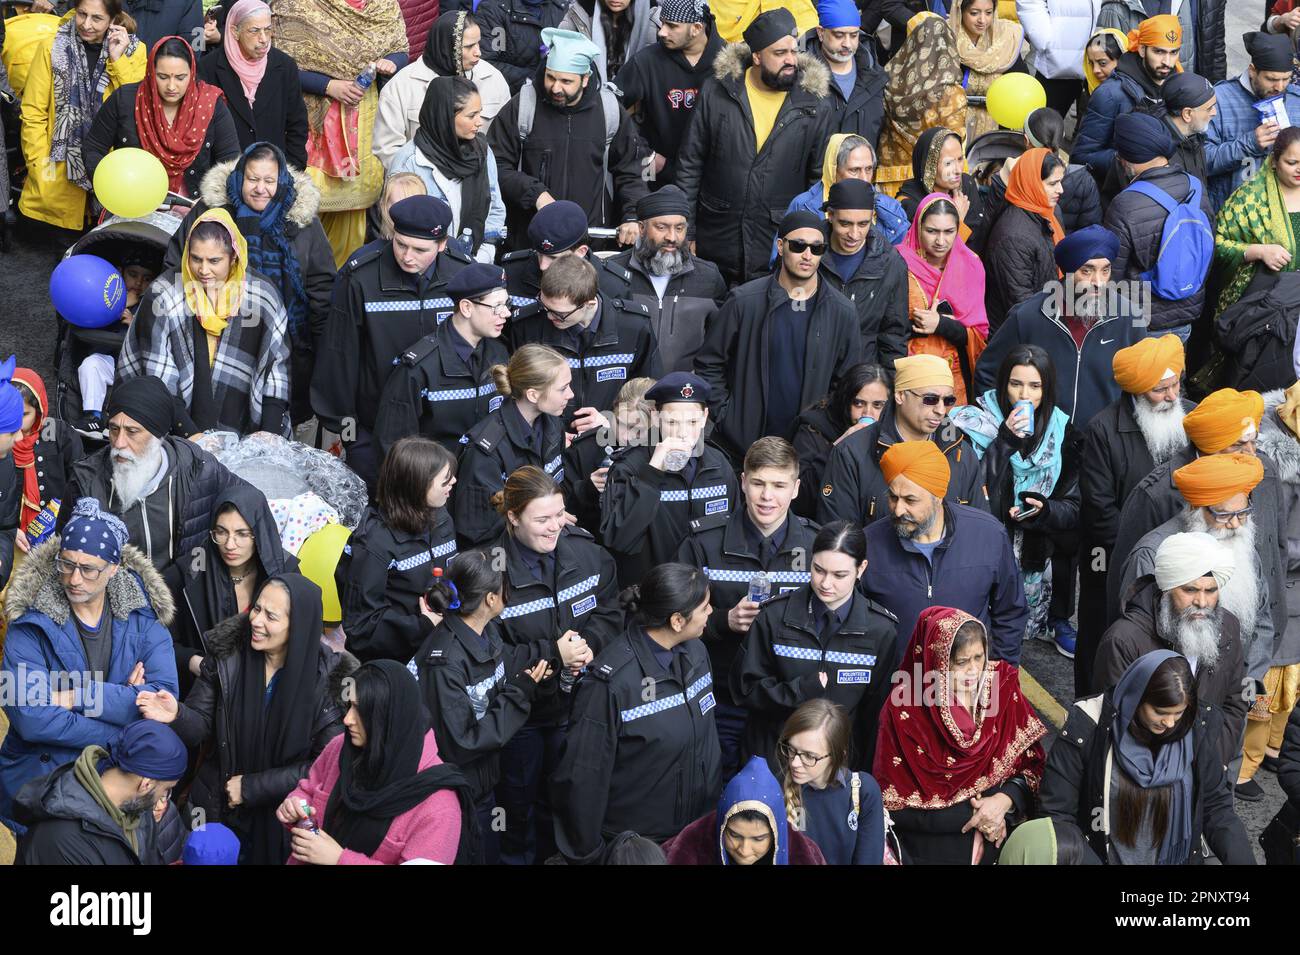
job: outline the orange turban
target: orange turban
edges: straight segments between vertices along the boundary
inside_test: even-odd
[[[951,476],[949,463],[944,455],[931,440],[920,441],[905,441],[894,444],[882,455],[880,463],[881,469],[887,483],[902,475],[940,499],[946,495]]]
[[[1150,391],[1172,372],[1177,375],[1184,371],[1185,359],[1183,343],[1175,334],[1167,334],[1159,338],[1146,338],[1133,345],[1117,351],[1113,358],[1113,371],[1116,382],[1127,394],[1138,395]]]
[[[1182,45],[1182,32],[1181,25],[1177,17],[1169,14],[1162,14],[1147,19],[1141,22],[1137,28],[1128,32],[1128,50],[1137,51],[1139,46],[1156,46],[1164,48],[1176,48]]]
[[[1173,472],[1174,483],[1187,502],[1196,507],[1217,505],[1238,494],[1248,494],[1262,481],[1264,474],[1263,465],[1257,456],[1243,453],[1206,455]]]
[[[1239,392],[1233,389],[1222,389],[1211,394],[1184,418],[1184,428],[1189,438],[1202,454],[1216,454],[1240,441],[1249,424],[1258,429],[1262,420],[1264,405],[1262,396],[1256,391]]]

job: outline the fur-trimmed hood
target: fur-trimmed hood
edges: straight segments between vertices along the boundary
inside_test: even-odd
[[[247,612],[223,620],[204,635],[204,641],[208,652],[216,659],[225,659],[234,655],[240,646],[249,641],[251,629]],[[341,700],[344,680],[355,672],[360,665],[359,661],[347,651],[334,651],[322,644],[322,654],[331,660],[328,691],[332,700]]]
[[[745,42],[736,42],[726,45],[718,54],[714,63],[714,75],[720,82],[738,84],[742,82],[745,69],[751,65],[751,50]],[[829,69],[809,53],[801,52],[796,60],[799,73],[798,87],[810,95],[820,98],[829,95],[831,79]]]
[[[1286,400],[1285,390],[1279,389],[1263,394],[1265,410],[1261,423],[1258,440],[1258,449],[1269,456],[1277,464],[1280,481],[1291,485],[1300,482],[1300,439],[1277,419],[1275,412]]]
[[[295,200],[286,214],[286,221],[301,229],[307,227],[318,213],[321,198],[319,190],[307,174],[290,166],[289,170],[296,192]],[[232,159],[212,165],[200,182],[200,198],[210,208],[227,206],[226,184],[239,159]]]
[[[7,592],[5,611],[8,621],[12,624],[28,611],[43,614],[61,628],[71,613],[71,608],[59,580],[54,561],[60,550],[60,537],[54,537],[32,550],[12,577]],[[135,612],[149,608],[165,627],[174,619],[175,605],[172,595],[162,577],[141,550],[131,545],[123,547],[119,571],[109,582],[105,592],[110,613],[116,619],[125,621]]]

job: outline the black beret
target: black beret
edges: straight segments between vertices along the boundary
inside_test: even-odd
[[[646,392],[646,399],[660,405],[677,402],[689,402],[701,404],[707,407],[710,396],[710,388],[707,382],[693,374],[686,372],[672,372],[662,377]]]
[[[588,232],[588,222],[587,215],[578,204],[567,200],[556,200],[535,214],[527,230],[529,242],[535,251],[551,255],[569,250],[582,243]]]
[[[454,303],[466,299],[474,299],[498,289],[505,289],[507,285],[506,272],[498,266],[485,263],[475,262],[463,268],[447,282],[447,293]]]
[[[411,238],[431,240],[440,240],[446,238],[452,223],[452,212],[447,203],[435,197],[425,195],[409,196],[393,204],[390,208],[389,213],[393,223],[394,232]]]

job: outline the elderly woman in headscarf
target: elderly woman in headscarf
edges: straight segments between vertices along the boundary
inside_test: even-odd
[[[240,0],[229,8],[219,49],[199,60],[199,79],[221,88],[242,150],[259,141],[269,142],[282,150],[295,168],[306,169],[308,121],[297,65],[289,55],[273,46],[274,27],[270,7],[262,0]]]
[[[147,66],[147,48],[133,35],[134,21],[122,11],[122,0],[81,0],[74,11],[65,16],[54,35],[41,43],[31,62],[23,92],[21,144],[28,171],[19,202],[19,211],[26,216],[64,229],[81,230],[86,226],[87,197],[93,186],[82,150],[83,142],[104,100],[117,88],[143,80]]]
[[[245,434],[260,431],[288,435],[290,386],[288,318],[278,290],[263,276],[248,269],[248,243],[224,208],[203,212],[190,230],[181,259],[180,282],[155,282],[145,295],[124,340],[117,367],[117,382],[145,376],[158,377],[187,410],[189,433],[218,428]]]
[[[291,420],[297,424],[312,417],[309,395],[315,338],[322,332],[328,315],[335,277],[333,254],[317,213],[320,200],[319,192],[308,174],[292,167],[278,147],[266,141],[251,144],[238,159],[212,167],[201,183],[199,199],[170,240],[164,260],[165,273],[181,269],[184,245],[193,225],[211,209],[225,209],[248,244],[247,268],[271,280],[279,293],[286,312],[291,353]]]
[[[145,76],[140,83],[125,85],[107,97],[84,140],[83,150],[88,173],[92,178],[100,162],[115,148],[141,148],[159,159],[167,174],[169,192],[186,197],[196,195],[200,181],[213,164],[235,158],[239,151],[238,137],[220,89],[196,78],[194,53],[188,43],[179,37],[164,37],[151,49]]]
[[[965,91],[962,86],[962,68],[957,56],[955,38],[947,22],[936,14],[923,12],[912,18],[904,45],[887,65],[888,83],[885,95],[885,119],[879,143],[878,189],[894,196],[910,173],[921,178],[914,170],[914,150],[922,134],[929,129],[942,126],[950,130],[965,130],[968,108]]]
[[[405,67],[381,90],[374,132],[374,151],[389,172],[393,171],[392,162],[399,150],[413,139],[419,127],[427,87],[435,77],[462,76],[473,83],[480,96],[484,132],[494,117],[510,99],[509,84],[496,66],[481,57],[482,30],[468,10],[443,13],[431,27],[422,56]]]
[[[383,165],[373,153],[373,138],[380,83],[406,65],[408,43],[403,16],[397,0],[277,0],[273,20],[280,48],[297,62],[308,115],[308,171],[321,192],[321,219],[334,254],[336,267],[341,267],[350,254],[365,243],[366,211],[379,198],[384,176]]]
[[[1069,708],[1063,730],[1052,746],[1039,794],[1042,812],[1055,821],[1079,828],[1095,856],[1106,864],[1167,865],[1203,864],[1206,845],[1224,865],[1252,865],[1254,858],[1242,822],[1234,811],[1232,793],[1223,766],[1232,756],[1221,751],[1221,713],[1218,707],[1199,705],[1195,679],[1186,657],[1165,648],[1145,654],[1132,663],[1112,690],[1079,701]]]
[[[399,150],[390,164],[390,173],[413,172],[421,177],[428,195],[444,200],[451,209],[453,218],[449,233],[458,237],[466,252],[487,263],[493,263],[497,245],[504,237],[506,211],[499,187],[496,160],[482,132],[481,98],[474,85],[462,76],[434,78],[427,88],[420,116],[420,124],[412,141]]]
[[[934,193],[944,194],[957,209],[960,217],[959,232],[965,244],[978,255],[983,252],[992,219],[982,194],[974,178],[965,171],[965,152],[961,135],[946,126],[937,126],[925,130],[916,141],[911,154],[911,178],[903,182],[897,193],[904,212],[913,220],[923,199]]]
[[[998,13],[996,0],[962,0],[950,4],[948,22],[956,41],[956,52],[963,69],[962,84],[966,91],[969,105],[964,141],[971,142],[980,135],[999,128],[988,112],[985,103],[989,86],[1007,72],[1026,72],[1021,55],[1024,39],[1024,29],[1018,22],[1001,18]]]
[[[872,775],[880,785],[884,807],[891,814],[906,864],[992,865],[1009,831],[1029,814],[1042,777],[1044,754],[1040,741],[1048,732],[1020,691],[1018,667],[990,658],[987,631],[975,617],[951,607],[930,607],[921,613],[896,675],[897,682],[882,712]]]

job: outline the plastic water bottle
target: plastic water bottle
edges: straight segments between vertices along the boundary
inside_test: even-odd
[[[371,62],[356,79],[356,84],[363,90],[367,90],[373,83],[377,74],[375,63]]]
[[[748,601],[757,604],[762,604],[771,596],[772,584],[771,578],[764,572],[756,572],[749,581]]]
[[[667,471],[672,472],[679,472],[685,469],[691,458],[690,452],[681,450],[671,450],[666,455],[664,461],[664,466]]]
[[[312,832],[314,834],[318,834],[320,830],[315,821],[314,815],[308,802],[305,799],[299,800],[300,811],[306,816],[297,822],[294,827]]]
[[[61,503],[59,499],[53,499],[32,519],[25,532],[31,546],[35,547],[50,537],[54,530]]]

